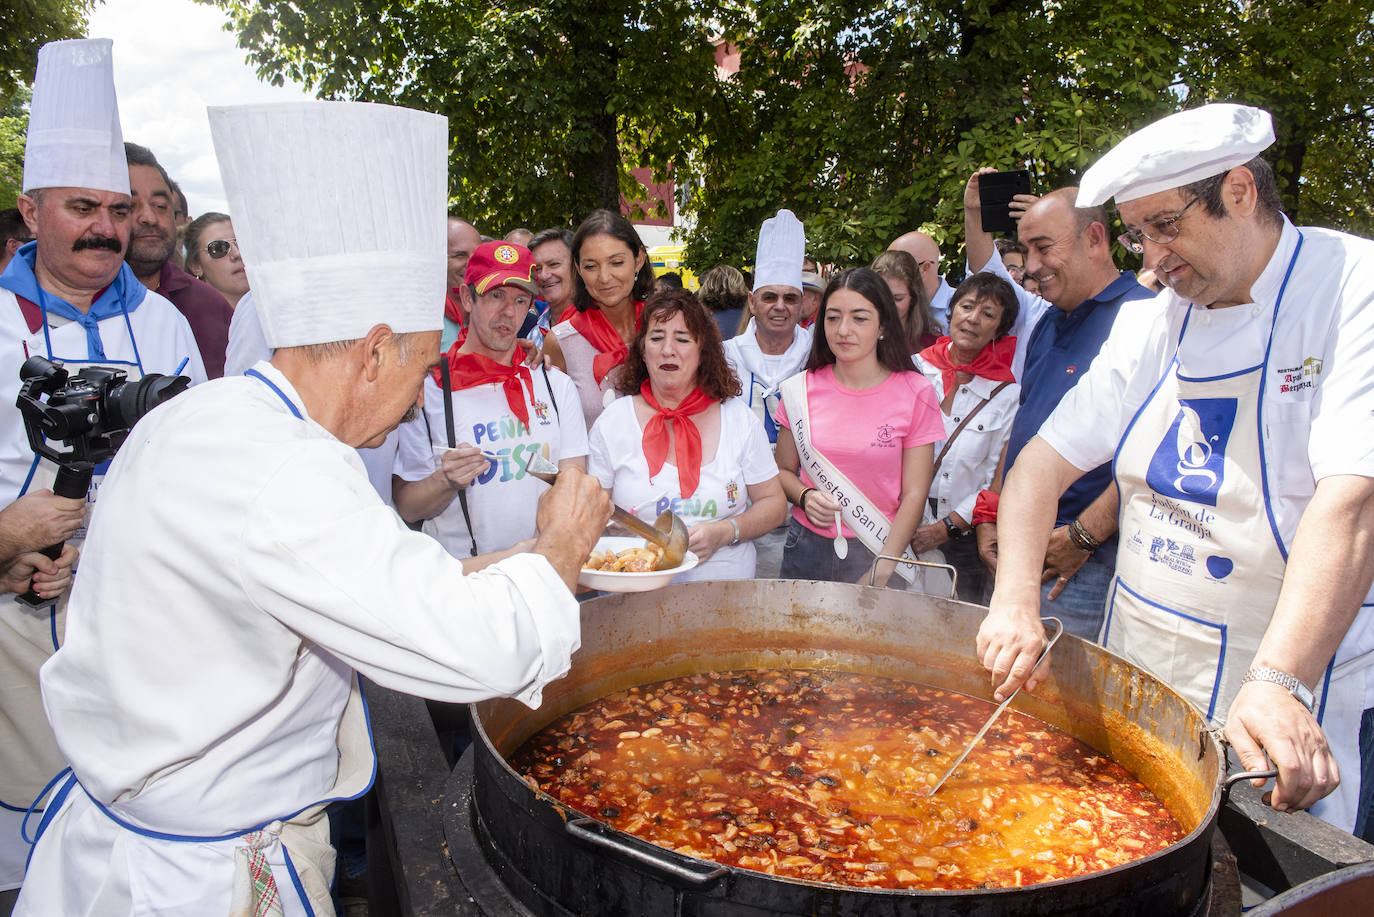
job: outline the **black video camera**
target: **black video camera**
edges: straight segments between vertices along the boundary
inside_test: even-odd
[[[62,366],[38,355],[28,358],[20,368],[21,387],[16,403],[23,417],[27,439],[35,453],[59,465],[53,492],[62,497],[85,498],[97,465],[113,457],[135,423],[155,407],[185,390],[191,384],[188,377],[151,374],[131,382],[124,371],[98,366],[85,367],[73,376]],[[33,607],[49,603],[31,589],[17,600]],[[42,551],[55,560],[63,549],[60,543]],[[51,443],[62,442],[70,451],[60,452]]]

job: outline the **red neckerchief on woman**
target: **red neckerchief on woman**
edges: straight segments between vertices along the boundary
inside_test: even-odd
[[[599,307],[593,306],[583,312],[571,305],[560,320],[568,320],[576,331],[599,352],[593,359],[593,374],[598,385],[613,368],[624,363],[628,356],[628,347]],[[638,328],[644,305],[641,300],[634,303],[635,327]]]
[[[956,372],[965,372],[994,381],[1015,381],[1011,368],[1017,340],[1014,336],[1006,336],[987,344],[972,362],[965,364],[954,364],[950,355],[950,337],[943,336],[933,345],[920,352],[919,356],[927,363],[941,370],[945,398],[957,385]]]
[[[697,387],[675,408],[667,409],[660,406],[652,394],[650,381],[645,379],[639,392],[646,402],[656,413],[645,426],[642,437],[642,446],[651,478],[661,470],[667,458],[669,436],[666,421],[672,419],[674,423],[675,464],[678,471],[681,496],[685,499],[695,493],[699,482],[702,457],[702,442],[700,432],[691,416],[702,412],[717,402]]]
[[[474,353],[459,353],[460,343],[455,343],[445,356],[449,363],[453,391],[460,391],[486,383],[500,383],[512,412],[528,427],[529,423],[529,403],[532,391],[532,378],[530,370],[523,362],[525,354],[521,348],[516,347],[510,364],[506,365]],[[437,383],[443,385],[440,370],[436,367],[432,372]]]

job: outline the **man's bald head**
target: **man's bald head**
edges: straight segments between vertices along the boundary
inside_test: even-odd
[[[917,262],[922,280],[929,297],[933,297],[940,286],[939,266],[940,254],[938,247],[932,237],[922,231],[910,231],[896,238],[888,247],[888,251],[903,251],[910,255]]]
[[[1027,210],[1018,227],[1018,237],[1027,249],[1025,273],[1038,282],[1042,296],[1064,311],[1071,311],[1115,280],[1118,275],[1111,253],[1111,241],[1105,209],[1101,207],[1079,208],[1075,206],[1077,187],[1066,187],[1048,193]]]

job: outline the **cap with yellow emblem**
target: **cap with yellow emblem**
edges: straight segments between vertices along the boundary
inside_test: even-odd
[[[530,250],[521,245],[504,241],[491,241],[482,244],[474,251],[465,270],[464,283],[474,285],[477,293],[482,294],[497,286],[510,285],[519,287],[534,295],[539,293],[534,277],[534,264]]]

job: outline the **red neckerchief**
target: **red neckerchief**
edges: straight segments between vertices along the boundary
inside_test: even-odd
[[[652,394],[650,381],[644,380],[639,393],[656,413],[645,425],[642,438],[642,449],[646,458],[651,478],[661,470],[667,457],[669,436],[666,421],[674,420],[675,463],[677,467],[682,498],[689,498],[696,490],[699,482],[702,457],[702,444],[700,432],[690,416],[704,411],[716,402],[697,387],[674,409],[665,409],[659,405]]]
[[[449,362],[453,391],[457,392],[486,383],[496,382],[501,384],[509,407],[525,426],[529,426],[529,402],[532,396],[532,378],[529,368],[523,363],[524,352],[520,347],[515,348],[510,365],[503,365],[489,358],[473,353],[459,353],[460,343],[455,343],[444,357]],[[443,385],[440,371],[437,367],[432,372],[439,385]]]
[[[569,321],[575,330],[599,352],[593,359],[593,375],[598,385],[613,368],[624,363],[628,356],[628,347],[599,307],[594,306],[582,312],[571,306],[560,319]],[[636,330],[639,326],[644,304],[642,300],[634,303]]]
[[[954,365],[949,354],[951,340],[947,335],[938,339],[935,344],[921,351],[919,357],[941,371],[945,398],[957,385],[956,372],[965,372],[994,381],[1016,381],[1010,367],[1015,352],[1016,340],[1015,336],[1007,336],[989,343],[971,363]]]
[[[465,328],[466,324],[466,320],[459,300],[455,298],[453,290],[445,295],[445,317],[459,326],[460,330]]]

